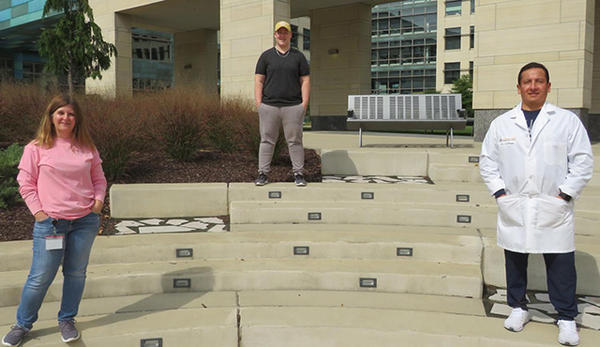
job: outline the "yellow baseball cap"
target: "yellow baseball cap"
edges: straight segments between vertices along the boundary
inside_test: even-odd
[[[285,28],[289,31],[291,32],[291,27],[289,23],[285,21],[280,21],[275,24],[275,31],[276,31],[281,28]]]

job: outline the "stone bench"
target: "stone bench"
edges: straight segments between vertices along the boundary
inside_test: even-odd
[[[465,128],[467,120],[462,109],[461,94],[423,94],[419,95],[348,95],[348,109],[347,130],[359,130],[359,146],[362,146],[362,130],[380,131],[418,130],[446,130],[446,145],[453,148],[453,130],[460,130]]]

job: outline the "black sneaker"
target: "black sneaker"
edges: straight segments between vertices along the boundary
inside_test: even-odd
[[[59,326],[61,333],[61,341],[67,343],[79,340],[80,336],[79,332],[76,328],[75,325],[75,321],[71,320],[67,321],[59,321]]]
[[[19,346],[22,342],[25,336],[25,335],[30,331],[26,329],[17,325],[13,325],[15,326],[12,326],[10,331],[2,338],[2,345],[5,346]]]
[[[256,186],[263,186],[268,183],[268,177],[263,173],[259,173],[258,177],[257,178],[254,183],[255,183]]]
[[[307,184],[306,180],[304,178],[303,174],[299,173],[295,173],[294,176],[296,186],[306,186]]]

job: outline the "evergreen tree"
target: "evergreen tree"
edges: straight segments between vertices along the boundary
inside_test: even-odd
[[[45,70],[58,74],[67,73],[69,93],[73,94],[73,78],[78,74],[82,77],[101,78],[101,71],[108,69],[111,63],[110,57],[117,54],[115,45],[103,41],[100,27],[94,21],[92,10],[87,0],[47,0],[44,7],[43,16],[60,12],[64,13],[56,25],[52,28],[43,30],[38,44],[40,54],[48,59]]]

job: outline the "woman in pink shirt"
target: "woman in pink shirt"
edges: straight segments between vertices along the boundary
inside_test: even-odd
[[[76,101],[69,96],[60,95],[53,98],[44,113],[35,139],[26,146],[19,167],[18,181],[20,186],[19,191],[35,219],[33,231],[33,258],[30,272],[26,281],[17,313],[17,322],[2,340],[4,346],[18,346],[37,320],[40,306],[61,264],[64,278],[62,299],[58,319],[62,342],[76,341],[81,337],[74,324],[84,288],[88,262],[92,245],[98,230],[107,184],[101,165],[100,157],[88,131],[86,122]]]

